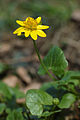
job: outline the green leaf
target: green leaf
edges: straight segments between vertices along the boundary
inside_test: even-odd
[[[53,82],[48,82],[43,84],[40,89],[41,90],[45,91],[52,96],[56,98],[61,98],[65,93],[66,92],[65,89],[61,88],[63,87],[57,87],[59,86],[58,82],[60,81],[57,81]]]
[[[80,84],[79,80],[75,79],[70,79],[66,80],[63,80],[59,81],[59,87],[62,86],[66,87],[67,86],[71,85],[71,83],[74,87],[79,85]]]
[[[55,113],[53,112],[46,111],[42,113],[44,114],[40,115],[43,117],[47,117]]]
[[[79,79],[80,81],[80,71],[67,71],[63,77],[62,80],[75,79]]]
[[[1,115],[6,108],[6,105],[4,103],[0,103],[0,113]]]
[[[80,71],[67,71],[63,77],[59,82],[59,85],[66,85],[73,84],[75,86],[79,86],[80,84]]]
[[[52,47],[47,55],[47,56],[44,57],[43,62],[47,68],[47,69],[52,71],[54,74],[58,76],[63,75],[68,65],[68,63],[65,57],[63,52],[59,47],[55,46],[53,47]],[[38,74],[43,75],[46,73],[42,66],[40,65],[38,72]]]
[[[70,84],[74,84],[74,86],[78,86],[80,82],[79,81],[78,79],[72,79],[68,80],[69,85]]]
[[[55,111],[51,112],[47,111],[43,112],[44,113],[40,116],[44,117],[47,117],[51,115],[62,111],[60,110]]]
[[[11,98],[12,91],[10,89],[5,83],[1,82],[0,83],[0,94],[5,97],[10,98]]]
[[[13,91],[15,96],[16,96],[16,99],[21,98],[25,98],[25,94],[17,88],[12,88]]]
[[[21,112],[22,111],[13,110],[15,111],[13,111],[8,115],[7,120],[24,120],[23,116]]]
[[[6,83],[0,82],[0,93],[1,95],[10,99],[14,96],[17,98],[24,98],[25,97],[24,93],[23,93],[17,88],[12,88],[5,84]]]
[[[29,90],[26,95],[26,104],[28,108],[29,108],[32,115],[36,115],[41,116],[41,115],[43,111],[43,105],[52,105],[53,103],[53,98],[47,93],[41,90],[37,90],[33,89],[35,90]]]
[[[68,108],[75,102],[76,98],[76,96],[75,95],[71,93],[68,93],[64,95],[61,100],[60,105],[59,103],[58,107],[63,109],[64,108]]]
[[[11,113],[12,109],[11,109],[7,107],[6,110],[7,115],[8,114]]]

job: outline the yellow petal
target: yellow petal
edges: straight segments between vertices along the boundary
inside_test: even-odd
[[[21,34],[21,32],[25,32],[25,29],[22,27],[20,27],[14,31],[13,34],[17,34],[19,37]]]
[[[29,17],[27,17],[26,19],[26,23],[27,21]]]
[[[39,17],[35,19],[38,24],[41,22],[41,17]]]
[[[21,34],[21,32],[17,33],[17,36],[20,36]]]
[[[37,29],[48,29],[49,27],[50,26],[43,25],[39,25],[38,24]]]
[[[24,26],[24,25],[23,21],[17,20],[16,19],[16,23],[17,23],[22,26]]]
[[[44,33],[42,30],[37,30],[37,34],[41,37],[46,37],[45,31]]]
[[[30,33],[30,30],[26,30],[25,33],[25,37],[28,37]]]
[[[26,20],[27,23],[28,19],[30,21],[35,19],[31,17],[27,17]]]
[[[30,34],[31,36],[34,40],[37,40],[37,32],[38,31],[34,30],[33,31],[32,30]]]
[[[17,34],[19,30],[20,31],[23,27],[20,27],[16,29],[13,33],[13,34]]]

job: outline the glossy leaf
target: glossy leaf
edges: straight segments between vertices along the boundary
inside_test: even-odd
[[[64,72],[66,69],[68,65],[68,64],[63,52],[59,47],[55,46],[53,47],[52,47],[48,53],[44,58],[43,61],[48,70],[51,70],[55,75],[59,76],[64,74]],[[40,65],[38,72],[39,74],[44,75],[46,73],[42,66]]]
[[[58,107],[63,109],[64,108],[69,108],[76,100],[76,96],[75,95],[71,93],[68,93],[64,95],[61,100],[60,105],[59,103]]]
[[[29,90],[26,95],[26,104],[30,111],[32,115],[36,115],[40,116],[43,112],[43,105],[52,105],[53,103],[53,98],[47,93],[41,90]]]

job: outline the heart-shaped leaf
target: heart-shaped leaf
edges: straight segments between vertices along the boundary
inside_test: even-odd
[[[68,65],[68,63],[65,57],[63,52],[59,47],[55,46],[53,47],[52,47],[47,55],[47,56],[44,57],[43,62],[47,68],[47,69],[52,71],[55,75],[59,76],[64,74],[64,72],[66,69]],[[40,65],[38,72],[40,75],[44,75],[46,72],[42,66]]]
[[[52,105],[53,103],[53,98],[47,93],[41,90],[37,90],[33,89],[35,90],[29,90],[26,95],[26,104],[30,111],[32,115],[36,115],[41,116],[41,115],[43,111],[43,105]]]

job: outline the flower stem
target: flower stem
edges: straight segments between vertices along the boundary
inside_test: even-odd
[[[33,40],[34,46],[35,49],[38,57],[42,66],[51,79],[55,80],[54,79],[54,78],[50,73],[44,64],[40,56],[39,51],[36,44],[35,40]]]

